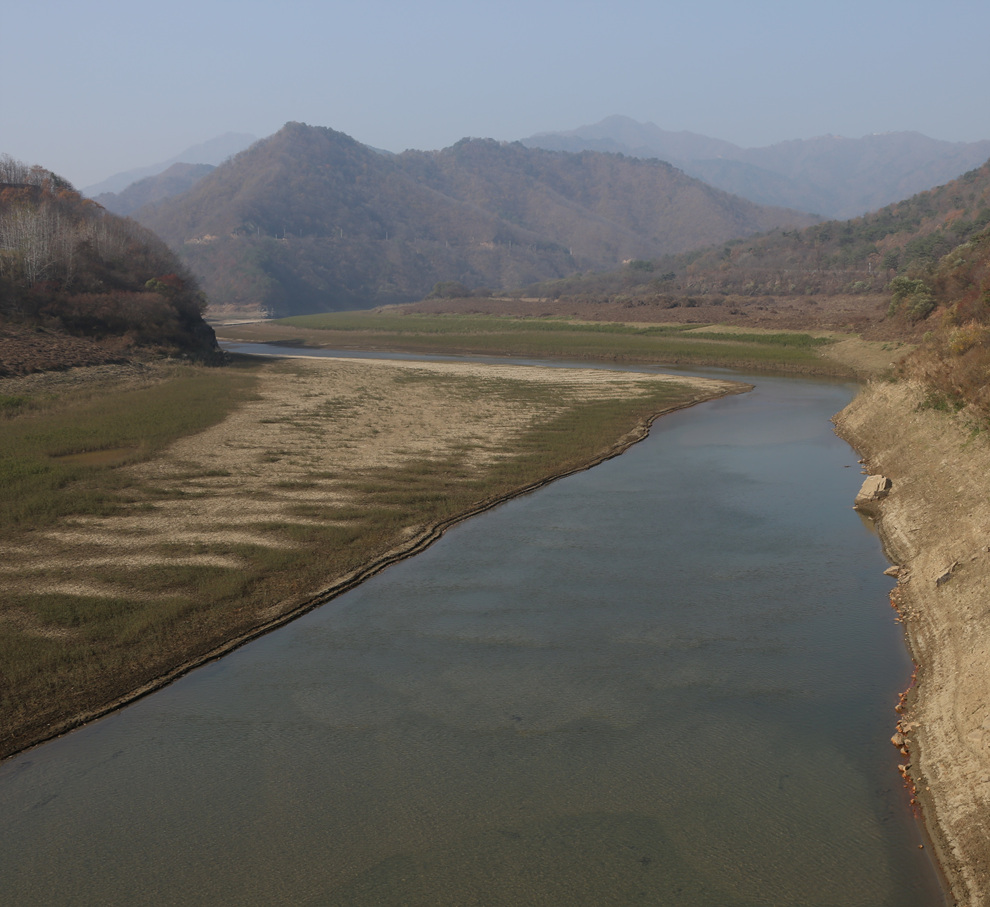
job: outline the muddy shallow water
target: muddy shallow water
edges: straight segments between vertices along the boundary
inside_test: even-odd
[[[345,596],[101,722],[0,766],[3,903],[623,904],[734,905],[934,905],[942,899],[896,769],[893,707],[912,670],[886,597],[891,584],[877,540],[849,506],[862,479],[852,450],[833,435],[828,419],[850,399],[851,388],[832,383],[760,378],[755,391],[663,417],[647,440],[618,458],[460,525],[422,555],[391,568]]]

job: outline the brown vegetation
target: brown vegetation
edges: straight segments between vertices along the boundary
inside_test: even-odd
[[[6,156],[0,159],[0,323],[23,350],[30,328],[81,339],[63,344],[70,363],[87,361],[81,347],[88,343],[107,344],[118,351],[140,347],[210,357],[216,349],[212,331],[202,319],[205,301],[195,282],[161,241],[135,223],[112,216],[96,204],[81,197],[67,182],[40,167],[28,167]],[[4,372],[13,373],[29,367],[20,354],[17,367],[4,360]],[[43,356],[37,367],[51,367]]]
[[[931,314],[920,322],[927,329],[922,347],[917,354],[904,363],[902,373],[923,383],[927,389],[929,406],[961,412],[979,429],[990,429],[990,228],[944,256],[928,277]],[[909,316],[894,312],[902,318]]]
[[[0,378],[77,367],[121,362],[133,355],[133,351],[126,351],[113,344],[35,327],[0,325]]]

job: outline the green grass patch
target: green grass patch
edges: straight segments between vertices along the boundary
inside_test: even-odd
[[[806,349],[818,348],[830,345],[836,342],[834,337],[817,337],[806,333],[790,332],[764,333],[742,332],[737,333],[727,332],[695,331],[691,332],[690,337],[699,339],[732,342],[738,342],[751,344],[755,341],[761,346],[779,346]]]
[[[33,401],[31,397],[24,395],[6,395],[0,394],[0,419],[21,413],[26,409],[32,406]]]
[[[134,481],[117,467],[146,460],[179,438],[196,433],[222,420],[253,389],[253,366],[227,369],[178,368],[170,378],[149,387],[91,396],[85,391],[68,393],[57,400],[39,400],[36,408],[24,406],[21,414],[5,420],[0,438],[0,535],[37,529],[72,515],[106,515],[116,510]]]
[[[365,331],[445,335],[492,333],[502,334],[543,332],[550,333],[565,331],[575,333],[606,334],[634,334],[670,335],[698,329],[696,324],[634,325],[615,322],[579,322],[558,318],[527,318],[491,315],[427,315],[413,314],[403,315],[362,311],[326,313],[280,319],[275,323],[310,329],[361,332]]]
[[[826,374],[845,374],[843,367],[818,355],[818,349],[835,341],[798,332],[755,333],[703,331],[695,324],[644,325],[609,322],[595,323],[570,321],[554,318],[525,318],[489,315],[431,315],[360,312],[348,312],[292,317],[274,323],[324,332],[327,338],[320,345],[348,349],[374,349],[430,354],[471,354],[531,358],[728,367],[769,371]]]

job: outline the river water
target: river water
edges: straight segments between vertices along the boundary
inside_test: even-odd
[[[891,586],[878,540],[849,506],[862,480],[854,452],[833,434],[828,419],[851,398],[847,384],[757,377],[757,390],[663,417],[646,440],[617,458],[459,525],[432,547],[325,606],[114,715],[0,765],[0,904],[629,905],[804,905],[929,907],[945,903],[896,770],[893,706],[912,669],[886,596]]]

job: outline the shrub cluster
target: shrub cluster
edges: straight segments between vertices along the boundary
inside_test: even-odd
[[[212,355],[217,348],[213,332],[202,318],[206,302],[195,281],[161,240],[135,222],[112,215],[95,202],[82,198],[67,181],[37,166],[29,167],[6,156],[0,158],[0,322],[40,325],[61,332],[98,339],[117,338],[126,345],[155,347],[174,352]]]
[[[990,227],[971,240],[962,244],[941,259],[923,288],[901,287],[908,301],[916,291],[920,297],[930,297],[933,314],[929,316],[930,327],[917,354],[904,365],[905,372],[922,379],[936,398],[955,410],[966,408],[981,427],[990,426]]]

